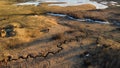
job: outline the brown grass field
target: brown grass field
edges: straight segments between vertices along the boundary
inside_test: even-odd
[[[59,7],[60,6],[50,6],[46,3],[36,7],[32,5],[28,6],[18,6],[12,5],[16,3],[2,0],[0,2],[0,68],[120,68],[120,24],[120,8],[118,7],[112,7],[107,9],[101,10],[96,9],[96,7],[90,4],[81,5],[77,6]],[[45,13],[49,13],[48,12],[68,15],[78,19],[83,19],[88,18],[97,20],[108,21],[111,23],[109,24],[102,24],[93,22],[93,23],[68,19],[67,17],[62,17],[52,16]]]

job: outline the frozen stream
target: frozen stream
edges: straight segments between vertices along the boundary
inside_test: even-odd
[[[71,20],[73,20],[83,22],[95,23],[106,24],[111,24],[107,21],[100,20],[87,18],[81,19],[77,19],[71,16],[63,14],[50,13],[47,13],[48,15],[60,17],[67,18]]]

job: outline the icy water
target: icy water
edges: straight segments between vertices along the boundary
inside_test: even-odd
[[[85,22],[94,23],[107,24],[111,24],[107,21],[104,21],[100,20],[87,18],[83,19],[77,19],[71,16],[63,14],[50,13],[46,13],[49,15],[53,16],[66,18],[72,20],[78,21],[81,22]]]
[[[62,4],[54,4],[56,3],[52,4],[49,4],[49,6],[55,6],[53,5],[59,6],[63,6],[61,7],[68,6],[73,6],[85,4],[90,4],[95,5],[97,9],[103,9],[108,8],[108,6],[97,2],[96,1],[84,0],[38,0],[34,1],[30,1],[23,3],[19,3],[16,5],[32,5],[32,4],[36,6],[39,5],[41,4],[39,3],[52,2],[66,2]]]

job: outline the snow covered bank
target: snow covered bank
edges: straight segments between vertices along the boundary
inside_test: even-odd
[[[86,0],[38,0],[34,2],[35,1],[30,2],[32,1],[29,2],[15,4],[17,5],[33,5],[37,6],[41,3],[50,2],[66,2],[62,4],[54,4],[56,3],[52,4],[49,4],[49,6],[55,6],[53,5],[65,7],[66,6],[73,6],[86,4],[90,4],[95,5],[97,9],[104,9],[109,7],[106,5],[101,4],[94,1]]]

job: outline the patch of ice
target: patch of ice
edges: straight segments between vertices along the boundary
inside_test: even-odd
[[[95,21],[96,23],[107,24],[111,24],[107,21]]]
[[[115,5],[119,7],[120,7],[120,5]]]
[[[25,3],[21,3],[15,4],[19,6],[20,5],[33,5],[37,6],[41,3],[39,2],[23,2]]]
[[[76,19],[70,16],[66,16],[68,17],[68,19],[74,20]]]
[[[40,2],[59,2],[59,0],[40,0]]]
[[[91,2],[89,3],[95,5],[97,9],[104,9],[109,8],[107,7],[109,6],[105,5],[95,2]]]
[[[104,1],[99,3],[102,3],[100,4],[107,5],[114,5],[112,6],[119,4],[117,2],[113,1],[108,1],[110,2]]]
[[[59,14],[51,13],[46,13],[49,15],[62,17],[66,17],[68,15],[63,14]]]
[[[112,5],[115,5],[119,3],[112,1],[108,2]]]
[[[97,9],[104,9],[109,7],[106,5],[101,4],[97,2],[88,0],[57,0],[60,2],[66,2],[66,4],[51,4],[48,6],[55,6],[53,5],[59,6],[63,6],[61,7],[68,6],[73,6],[86,4],[91,4],[95,5]]]
[[[107,21],[102,21],[90,19],[85,19],[86,22],[94,22],[92,23],[96,22],[94,23],[106,24],[111,24]]]
[[[91,4],[95,5],[97,9],[104,9],[109,7],[106,5],[101,4],[97,2],[88,0],[36,0],[38,1],[33,2],[35,1],[31,2],[19,3],[15,5],[33,5],[37,6],[41,3],[48,2],[66,2],[63,4],[48,4],[51,6],[55,5],[60,6],[64,6],[62,7],[67,6],[73,6],[85,4]]]
[[[118,3],[114,1],[110,1],[110,3],[115,4],[116,4]]]
[[[100,2],[101,4],[106,5],[109,3],[105,1],[102,2]]]
[[[89,54],[84,55],[87,57],[88,57],[91,55]]]
[[[83,22],[87,20],[83,19],[76,19],[76,21],[78,21]]]
[[[48,15],[61,17],[65,17],[69,19],[74,20],[81,22],[89,22],[94,23],[107,24],[111,24],[107,21],[102,21],[90,19],[85,18],[87,19],[77,19],[71,16],[63,14],[51,13],[47,13]]]

